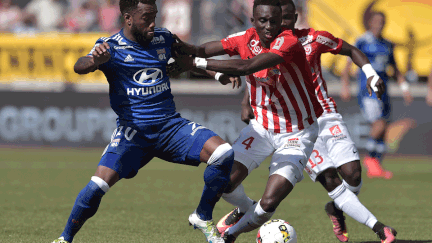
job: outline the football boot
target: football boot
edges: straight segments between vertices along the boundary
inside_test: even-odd
[[[221,237],[215,225],[213,220],[207,220],[209,221],[201,220],[195,210],[189,217],[189,225],[193,226],[195,228],[193,229],[198,229],[202,231],[206,238],[207,242],[212,243],[224,243],[224,239]]]
[[[217,228],[219,232],[223,237],[225,232],[228,228],[229,228],[233,226],[243,217],[245,213],[241,213],[239,210],[239,208],[236,208],[230,212],[220,219],[218,223],[217,224]]]
[[[333,231],[338,240],[342,242],[347,242],[349,239],[345,222],[345,218],[343,215],[343,211],[337,209],[333,201],[329,201],[325,206],[325,210],[327,214],[332,222],[333,226]]]
[[[395,229],[391,227],[387,226],[386,226],[377,232],[378,237],[381,239],[381,243],[392,243],[396,242],[396,237],[397,233]]]
[[[69,242],[65,240],[64,241],[64,237],[59,237],[59,238],[53,241],[52,243],[71,243]]]

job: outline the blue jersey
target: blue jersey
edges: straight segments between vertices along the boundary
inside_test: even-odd
[[[377,73],[385,83],[387,88],[388,75],[387,77],[386,69],[388,65],[395,65],[395,61],[393,51],[393,44],[385,39],[379,39],[374,36],[371,32],[367,32],[356,40],[355,46],[361,51],[366,54],[371,63],[372,67],[376,70]],[[358,76],[360,83],[359,92],[359,96],[369,96],[368,92],[366,87],[367,81],[365,74],[360,70]],[[387,98],[387,89],[384,94],[385,98]],[[375,93],[373,93],[373,97],[376,97]]]
[[[172,33],[165,29],[161,28],[155,28],[153,39],[146,48],[133,41],[127,39],[124,35],[122,30],[118,33],[108,38],[104,37],[98,39],[95,46],[104,42],[108,43],[110,47],[109,52],[111,56],[110,60],[98,67],[105,75],[109,84],[109,91],[110,103],[112,108],[118,116],[119,120],[129,121],[135,123],[163,122],[173,117],[177,114],[170,87],[170,83],[166,71],[166,65],[171,56],[171,46],[175,41],[172,36]],[[89,55],[93,52],[93,48]]]

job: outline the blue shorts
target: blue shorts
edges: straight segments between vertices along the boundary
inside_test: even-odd
[[[106,148],[99,163],[99,166],[105,166],[114,170],[120,175],[120,178],[131,178],[135,176],[140,169],[155,157],[171,162],[188,165],[197,166],[201,163],[200,158],[200,153],[206,141],[217,134],[199,124],[195,123],[183,118],[179,115],[166,122],[155,124],[140,124],[124,121],[118,121],[118,127],[115,129],[110,142]]]
[[[389,120],[390,116],[390,112],[391,108],[390,104],[389,99],[387,96],[383,96],[381,101],[375,96],[370,97],[368,96],[364,96],[360,95],[358,98],[359,103],[361,111],[364,117],[368,122],[372,123],[378,120],[383,119],[387,121]]]

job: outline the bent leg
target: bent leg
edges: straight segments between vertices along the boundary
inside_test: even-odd
[[[97,211],[101,200],[103,196],[119,179],[119,174],[115,171],[107,167],[102,166],[98,166],[95,175],[91,179],[89,183],[84,187],[78,195],[64,230],[61,235],[66,241],[71,242],[76,234],[87,220],[93,216]]]
[[[207,161],[207,167],[204,172],[204,181],[205,183],[201,199],[196,210],[197,213],[201,219],[207,221],[212,219],[212,215],[215,205],[219,200],[229,181],[234,158],[234,153],[231,146],[218,136],[215,136],[206,141],[200,155],[201,161]]]

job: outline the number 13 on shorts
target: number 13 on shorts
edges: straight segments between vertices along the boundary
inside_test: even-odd
[[[313,150],[311,155],[309,159],[310,167],[312,170],[318,163],[318,165],[324,162],[324,159],[320,154],[318,150]]]

